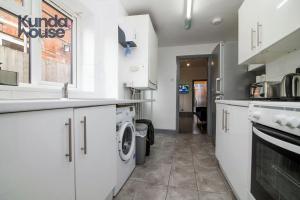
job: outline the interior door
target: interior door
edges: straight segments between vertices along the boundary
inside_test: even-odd
[[[76,200],[88,200],[105,199],[116,184],[116,143],[116,115],[115,106],[101,106],[99,107],[94,107],[75,109],[74,113],[75,121],[75,136],[76,174]]]
[[[63,109],[59,110],[54,110],[31,112],[8,114],[0,114],[0,156],[1,160],[0,169],[0,200],[75,200],[74,173],[74,165],[73,148],[69,151],[69,147],[73,147],[72,142],[74,141],[72,128],[73,118],[73,109]],[[66,154],[71,154],[72,161]]]

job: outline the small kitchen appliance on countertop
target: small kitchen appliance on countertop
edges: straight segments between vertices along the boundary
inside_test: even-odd
[[[292,73],[288,74],[282,79],[280,87],[280,98],[286,100],[292,100],[290,101],[300,100],[300,68],[296,68],[296,73]]]
[[[0,85],[7,85],[14,86],[18,86],[18,72],[3,70],[1,68],[2,63],[0,61]]]
[[[274,82],[268,81],[263,81],[265,82],[260,82],[251,84],[250,89],[250,99],[257,100],[262,100],[275,99],[279,99],[280,95],[280,82],[272,81]]]

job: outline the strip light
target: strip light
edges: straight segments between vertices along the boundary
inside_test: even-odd
[[[186,19],[191,19],[192,15],[191,17],[192,11],[192,0],[185,0],[187,1],[186,5],[187,4],[186,8],[187,6]]]
[[[191,28],[192,14],[193,0],[186,0],[186,10],[187,8],[186,13],[185,26],[185,30],[186,28],[187,30]]]

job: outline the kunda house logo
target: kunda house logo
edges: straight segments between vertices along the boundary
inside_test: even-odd
[[[18,16],[18,32],[19,38],[23,33],[24,35],[25,33],[26,37],[34,38],[63,38],[65,35],[65,29],[71,26],[70,21],[68,18],[64,18],[58,17],[56,14],[54,17],[46,18],[32,18],[27,16],[29,15],[24,15],[26,16]]]

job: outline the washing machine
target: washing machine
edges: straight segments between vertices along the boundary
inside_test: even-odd
[[[117,184],[114,190],[114,196],[118,194],[118,193],[122,187],[126,182],[130,176],[134,169],[136,165],[135,152],[135,128],[134,124],[135,112],[135,106],[129,106],[125,107],[119,107],[115,110],[117,115],[116,118],[117,125],[116,123],[116,137],[117,147],[116,151],[117,157]]]

